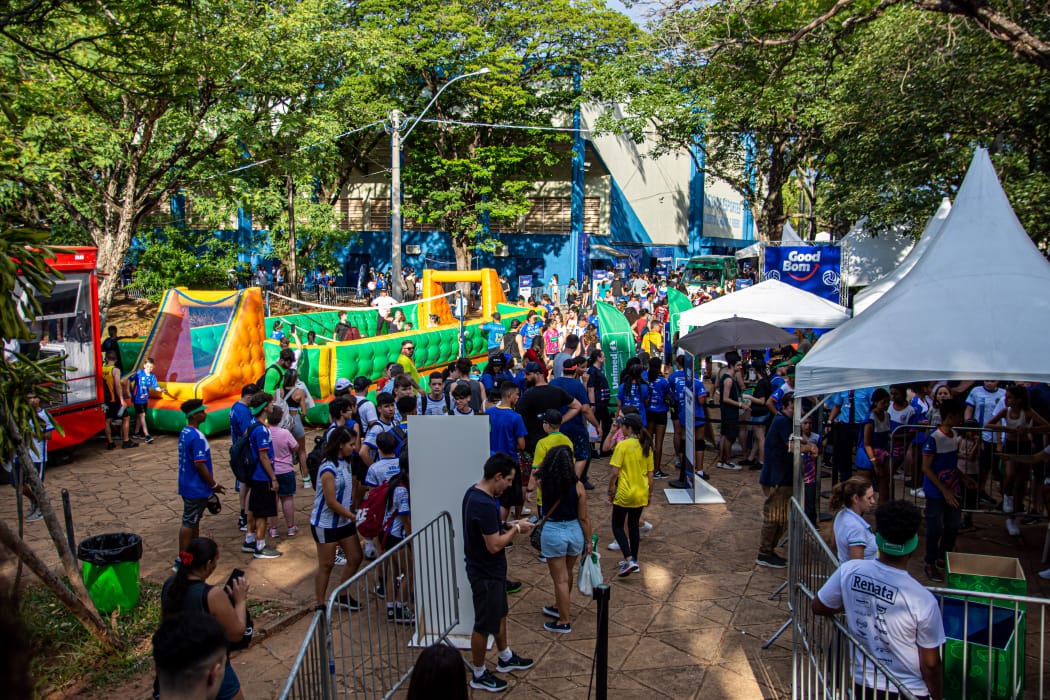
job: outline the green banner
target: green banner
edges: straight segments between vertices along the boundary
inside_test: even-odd
[[[667,290],[667,295],[669,318],[669,338],[673,341],[675,333],[679,331],[679,318],[681,314],[693,308],[693,304],[688,296],[680,291],[669,286]]]
[[[625,316],[611,304],[600,301],[596,303],[601,346],[605,357],[604,371],[610,386],[611,403],[615,404],[620,381],[620,374],[629,359],[636,354],[634,334]]]

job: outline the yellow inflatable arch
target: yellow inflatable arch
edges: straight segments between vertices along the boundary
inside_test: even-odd
[[[487,321],[498,309],[498,305],[506,302],[498,274],[494,269],[488,268],[482,270],[464,271],[447,271],[426,269],[423,271],[422,294],[425,300],[421,302],[419,310],[419,320],[420,328],[432,329],[442,325],[458,323],[452,314],[452,308],[448,300],[454,298],[441,296],[444,292],[442,283],[479,283],[481,287],[482,318]]]

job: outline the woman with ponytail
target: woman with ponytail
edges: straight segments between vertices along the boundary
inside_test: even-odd
[[[842,563],[851,559],[874,559],[877,552],[875,536],[870,526],[863,516],[875,508],[874,490],[870,481],[863,477],[855,476],[834,486],[829,504],[833,511],[837,511],[833,526],[839,562]]]
[[[246,600],[249,587],[248,580],[242,575],[231,579],[225,587],[208,585],[205,580],[216,571],[219,553],[216,543],[209,538],[193,538],[185,550],[179,553],[179,565],[177,573],[166,581],[162,589],[161,600],[161,611],[162,619],[185,612],[203,612],[215,618],[225,630],[228,642],[232,643],[241,642],[248,624]],[[227,657],[224,678],[216,700],[244,700],[238,678]]]
[[[635,413],[629,413],[618,419],[625,437],[614,449],[610,462],[611,471],[609,483],[608,499],[612,506],[612,532],[625,558],[620,564],[617,575],[623,578],[638,570],[638,550],[640,542],[640,523],[644,507],[649,504],[652,489],[653,471],[652,437],[643,424],[641,416]]]

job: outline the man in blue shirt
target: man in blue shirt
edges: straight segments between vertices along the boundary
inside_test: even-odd
[[[252,397],[249,404],[249,409],[253,417],[247,429],[252,453],[255,458],[255,468],[249,488],[248,507],[250,517],[249,529],[241,551],[252,553],[256,559],[272,559],[281,556],[280,552],[266,546],[265,540],[267,519],[277,515],[276,494],[278,484],[273,467],[274,450],[268,428],[257,417],[269,409],[273,396],[261,391]]]
[[[231,406],[229,415],[231,443],[235,443],[244,434],[252,420],[252,415],[249,409],[249,401],[254,394],[258,393],[259,389],[253,382],[242,387],[241,398]],[[248,492],[247,487],[243,488],[239,480],[235,480],[235,489],[239,494],[240,508],[239,527],[242,532],[247,532],[247,519],[246,512]]]
[[[493,312],[491,322],[481,325],[481,331],[487,334],[488,348],[489,354],[494,350],[502,350],[503,344],[503,337],[505,333],[505,329],[501,321],[501,315],[497,312]]]
[[[773,418],[765,439],[763,465],[759,479],[765,499],[763,507],[763,521],[757,565],[773,568],[786,568],[787,560],[777,554],[775,548],[787,531],[788,511],[793,489],[793,457],[790,443],[793,431],[794,394],[790,392],[783,394],[781,411]]]
[[[595,488],[587,478],[587,470],[589,466],[591,454],[590,443],[586,422],[590,423],[597,429],[599,424],[593,412],[586,389],[580,379],[586,371],[585,361],[578,356],[565,359],[563,363],[563,375],[550,380],[550,386],[559,387],[579,402],[581,408],[574,416],[562,423],[561,432],[572,441],[577,476],[588,490]],[[563,406],[559,409],[564,416],[569,411],[568,406]]]
[[[210,445],[199,427],[205,420],[207,408],[200,399],[191,399],[181,404],[180,408],[186,417],[188,425],[181,430],[178,443],[178,491],[183,501],[183,516],[178,538],[179,552],[186,551],[192,539],[199,536],[199,524],[211,495],[224,493],[224,488],[216,482],[213,473]]]
[[[501,399],[499,405],[491,408],[486,412],[490,423],[490,454],[495,454],[501,452],[516,457],[518,453],[525,449],[525,437],[527,433],[523,418],[515,410],[520,393],[517,385],[512,381],[504,381],[499,388]]]
[[[852,475],[857,436],[861,425],[870,413],[871,407],[871,395],[875,388],[862,388],[834,393],[825,400],[825,405],[829,410],[828,423],[830,427],[833,448],[832,461],[832,484],[848,480]]]

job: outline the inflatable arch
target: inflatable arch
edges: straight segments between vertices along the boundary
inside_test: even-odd
[[[452,308],[449,303],[449,297],[440,296],[444,293],[441,283],[479,283],[481,287],[482,320],[486,322],[491,319],[493,313],[498,311],[498,305],[506,302],[497,271],[489,268],[479,270],[455,271],[443,271],[428,269],[423,270],[422,293],[424,299],[420,304],[419,314],[420,328],[431,329],[458,323],[452,314]]]

